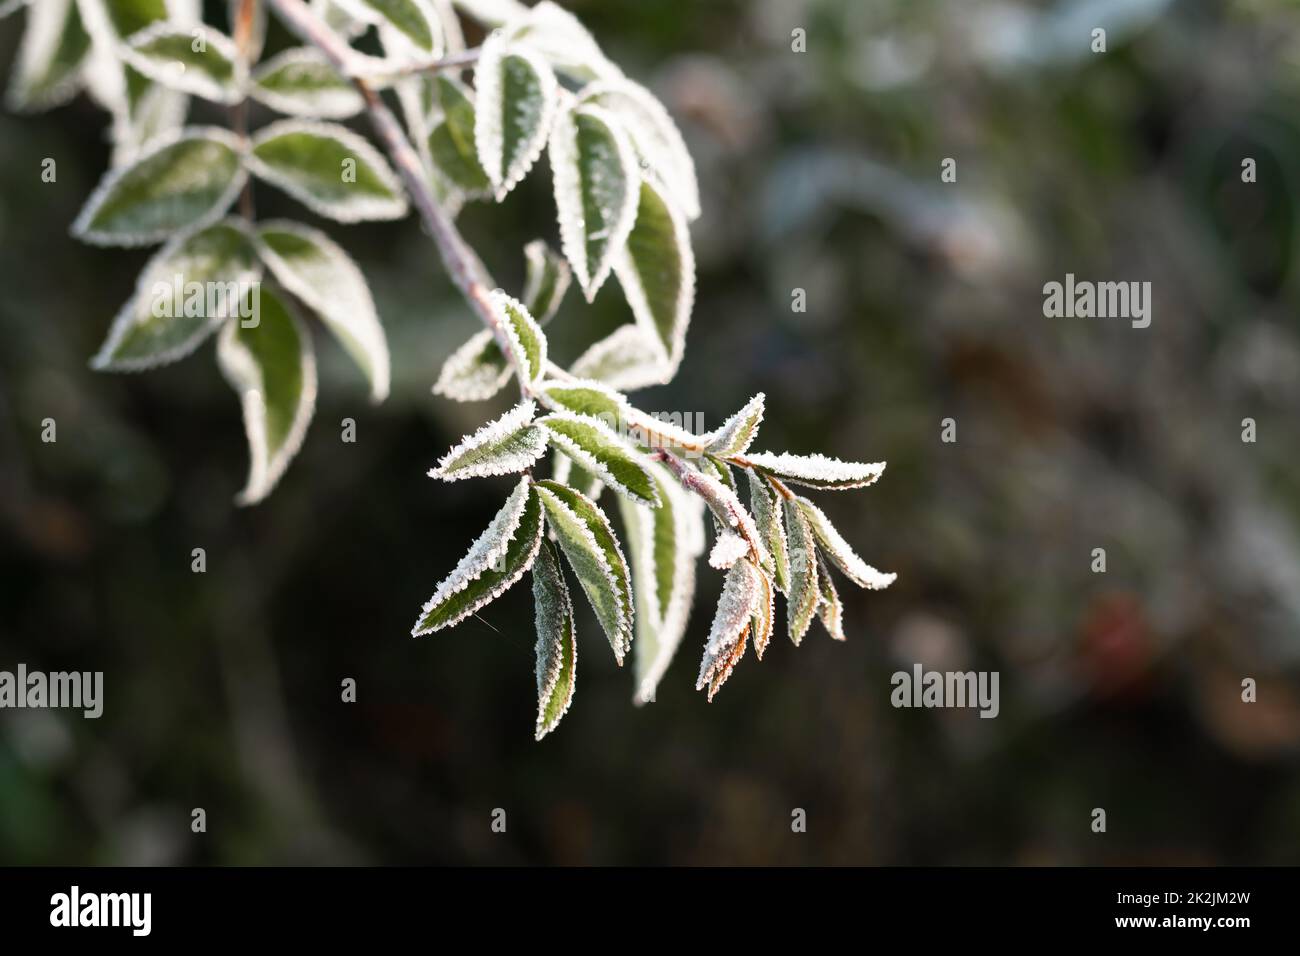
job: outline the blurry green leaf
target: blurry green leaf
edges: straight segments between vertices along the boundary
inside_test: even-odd
[[[70,100],[80,88],[82,67],[90,50],[90,38],[85,29],[74,0],[42,0],[30,8],[6,96],[6,105],[15,112],[37,111],[51,108]]]
[[[484,400],[491,397],[510,380],[511,370],[491,331],[483,330],[473,336],[445,361],[433,390],[437,394],[462,402]]]
[[[382,22],[388,24],[413,46],[424,53],[433,55],[441,43],[441,32],[436,15],[426,0],[333,0],[336,4],[354,17],[370,22]]]
[[[159,21],[134,35],[120,48],[124,60],[145,76],[169,87],[220,103],[233,104],[244,99],[245,71],[234,43],[228,36],[210,28]]]
[[[529,313],[543,326],[553,317],[563,299],[571,280],[571,272],[567,262],[550,248],[542,239],[530,241],[524,248],[526,263],[526,280],[522,300]]]
[[[634,226],[627,240],[626,248],[614,257],[613,267],[637,323],[651,333],[662,346],[667,364],[674,370],[681,359],[695,295],[695,264],[688,230],[681,216],[649,181],[641,183],[639,203]]]
[[[270,108],[284,114],[306,118],[341,119],[356,115],[364,106],[364,100],[356,88],[336,71],[323,54],[313,48],[297,47],[288,49],[261,64],[253,73],[249,95]]]
[[[449,77],[440,75],[434,78],[434,84],[444,119],[433,128],[429,138],[430,153],[435,165],[457,186],[471,196],[489,195],[491,183],[479,160],[475,145],[475,121],[476,107],[469,91],[459,82]]]
[[[474,135],[479,163],[489,179],[499,202],[528,173],[545,146],[558,98],[558,87],[552,70],[538,54],[524,45],[509,44],[501,34],[492,33],[484,43],[475,70],[477,101]]]
[[[228,132],[215,127],[195,128],[155,143],[130,164],[107,173],[86,204],[73,227],[73,235],[93,244],[133,246],[163,241],[179,229],[203,227],[219,218],[231,205],[247,178],[240,162],[240,142]]]

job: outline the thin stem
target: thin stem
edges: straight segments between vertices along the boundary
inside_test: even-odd
[[[258,0],[239,0],[239,5],[234,16],[233,37],[238,55],[245,66],[249,65]],[[230,107],[230,119],[233,132],[242,140],[247,139],[247,124],[248,102],[246,98]],[[255,217],[252,177],[248,177],[240,194],[240,216],[251,223]]]
[[[381,71],[367,71],[357,66],[353,67],[358,77],[365,79],[389,79],[462,68],[476,63],[481,53],[481,48],[475,47],[434,59],[418,61],[387,67]]]

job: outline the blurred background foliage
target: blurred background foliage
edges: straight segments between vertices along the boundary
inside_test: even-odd
[[[535,745],[532,600],[522,586],[457,629],[413,642],[407,635],[418,608],[498,507],[508,482],[432,483],[424,474],[452,442],[505,405],[456,406],[429,394],[442,359],[475,328],[415,222],[330,228],[369,276],[394,350],[395,394],[378,408],[335,344],[318,335],[322,396],[304,448],[267,504],[242,511],[231,504],[247,465],[238,406],[207,348],[173,367],[141,375],[104,376],[86,368],[148,253],[90,248],[68,238],[68,226],[108,163],[104,115],[84,100],[45,116],[0,116],[0,668],[104,670],[106,706],[97,722],[56,711],[0,712],[0,863],[1300,863],[1300,419],[1300,334],[1295,243],[1300,182],[1300,11],[1291,3],[1139,0],[1038,3],[901,0],[571,0],[613,59],[665,98],[699,164],[705,213],[694,228],[700,286],[685,364],[674,384],[640,394],[642,408],[702,414],[711,428],[760,389],[770,409],[758,446],[890,462],[877,487],[815,497],[869,561],[901,576],[885,594],[846,593],[847,646],[814,632],[799,650],[777,641],[761,665],[748,658],[711,706],[691,686],[721,575],[703,566],[692,628],[653,705],[638,709],[590,614],[580,620],[579,694],[557,733]],[[501,206],[471,205],[460,224],[504,285],[519,289],[525,241],[554,234],[548,175],[534,176]],[[889,675],[918,661],[931,668],[1000,670],[1002,715],[891,709]],[[1153,324],[1042,317],[1042,284],[1065,276],[1154,283]],[[549,331],[561,361],[627,318],[612,286],[588,309],[572,294]],[[260,187],[258,214],[313,218],[276,191]],[[18,20],[0,23],[0,65],[13,62]],[[190,808],[207,810],[208,833],[190,834]],[[508,835],[490,833],[492,808],[508,810]],[[1107,835],[1089,831],[1092,807],[1108,810]],[[192,121],[225,123],[224,114],[196,103]],[[1089,51],[1092,27],[1108,29],[1106,55]],[[808,833],[791,834],[792,808],[808,810]],[[190,573],[193,547],[207,549],[207,574]],[[42,158],[57,159],[58,183],[40,182]],[[944,157],[958,160],[958,182],[939,182]],[[339,702],[345,677],[359,682],[358,703]],[[39,441],[43,418],[57,419],[57,444]],[[1258,703],[1239,700],[1245,676],[1258,680]],[[1245,156],[1258,161],[1258,183],[1240,182]],[[343,418],[357,419],[357,443],[339,441]],[[1108,550],[1107,573],[1090,572],[1094,547]],[[1245,416],[1258,421],[1258,443],[1240,441]],[[793,288],[807,289],[807,313],[790,311]],[[807,30],[807,53],[791,53],[792,29]],[[945,417],[956,419],[958,442],[939,441]],[[291,42],[274,26],[270,51]]]

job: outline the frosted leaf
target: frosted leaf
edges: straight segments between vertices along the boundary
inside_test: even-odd
[[[492,521],[449,575],[438,586],[434,594],[424,606],[411,634],[418,637],[456,624],[496,598],[514,584],[532,564],[541,542],[543,524],[541,503],[528,477],[523,477]]]
[[[620,327],[608,336],[589,347],[571,366],[571,372],[581,377],[595,379],[621,390],[633,390],[670,381],[677,368],[666,362],[661,345],[639,325],[629,324]]]
[[[539,741],[556,726],[569,708],[575,690],[576,674],[576,645],[572,601],[554,552],[550,544],[543,540],[532,568],[537,643],[535,647],[538,706],[535,739]]]
[[[474,74],[477,97],[476,123],[474,133],[478,160],[492,184],[497,200],[501,201],[530,170],[545,146],[558,101],[558,86],[552,70],[537,52],[525,45],[508,42],[502,34],[492,33],[483,44]]]
[[[359,113],[364,105],[364,100],[353,84],[340,75],[323,55],[313,48],[295,47],[286,50],[260,64],[253,73],[249,92],[250,96],[275,111],[292,116],[323,119],[343,119]]]
[[[557,311],[570,284],[571,272],[568,263],[540,239],[529,242],[524,249],[526,264],[526,282],[522,297],[525,306],[541,325],[545,325]]]
[[[784,498],[782,505],[788,536],[790,570],[787,594],[787,616],[789,637],[797,647],[808,629],[821,599],[818,583],[817,556],[813,532],[798,502]]]
[[[756,656],[760,661],[770,641],[774,628],[774,590],[771,578],[760,569],[761,579],[760,594],[756,602],[751,620],[751,631]]]
[[[243,99],[247,78],[246,68],[233,40],[213,28],[160,21],[132,35],[119,49],[124,61],[144,76],[170,87],[214,102],[231,105]],[[204,43],[195,44],[194,30],[198,31]]]
[[[662,503],[656,510],[618,498],[628,538],[636,602],[635,704],[651,703],[658,686],[684,636],[695,591],[695,563],[704,546],[703,507],[699,498],[683,491],[664,466],[653,462],[650,466]]]
[[[624,396],[607,386],[593,380],[574,379],[544,382],[539,388],[539,393],[548,407],[559,407],[568,411],[597,418],[613,429],[619,429],[623,427],[628,409],[628,403]]]
[[[764,416],[765,398],[764,393],[760,392],[751,399],[743,408],[733,415],[718,429],[707,436],[707,452],[722,458],[744,454],[756,435]]]
[[[718,689],[727,678],[743,654],[751,627],[751,620],[758,602],[762,596],[762,574],[754,564],[747,560],[740,560],[728,571],[708,637],[696,686],[697,691],[708,688],[708,700],[712,700]]]
[[[543,0],[530,9],[525,16],[509,21],[506,31],[507,38],[516,41],[523,40],[536,47],[555,69],[577,80],[584,81],[596,78],[622,76],[621,71],[604,56],[594,38],[571,13],[550,0]]]
[[[231,219],[195,233],[182,233],[162,247],[140,272],[133,295],[117,314],[104,345],[90,364],[97,370],[138,371],[167,364],[190,354],[227,319],[239,318],[241,308],[246,308],[245,294],[263,275],[243,221]],[[181,276],[181,290],[188,283],[200,283],[206,289],[220,283],[224,298],[204,302],[201,314],[191,315],[183,308],[179,314],[154,314],[159,288],[176,289],[176,277]]]
[[[428,139],[430,156],[438,170],[445,174],[469,199],[491,195],[491,183],[478,158],[475,143],[477,107],[472,93],[458,79],[439,73],[432,80],[442,118],[436,122]]]
[[[550,432],[552,442],[583,467],[619,493],[636,502],[657,506],[658,500],[653,481],[645,467],[644,457],[601,420],[593,417],[559,410],[538,419],[537,424]]]
[[[474,20],[490,28],[500,27],[509,22],[528,15],[529,7],[518,0],[453,0],[454,5]]]
[[[549,153],[562,247],[587,300],[591,301],[609,274],[616,256],[622,251],[635,222],[640,192],[640,171],[628,137],[612,114],[596,106],[565,109],[554,118],[549,143]]]
[[[90,53],[91,43],[74,0],[42,0],[28,10],[25,27],[6,94],[6,105],[15,112],[39,111],[61,105],[74,97],[82,83],[82,67]],[[12,13],[18,6],[6,6],[5,13]]]
[[[700,199],[694,163],[678,129],[662,103],[646,88],[626,78],[590,82],[581,92],[581,100],[594,102],[611,110],[624,122],[639,156],[646,162],[674,202],[691,221],[700,216]]]
[[[385,26],[400,35],[404,42],[425,55],[436,55],[443,44],[438,19],[427,0],[332,0],[336,5],[351,16],[361,21]]]
[[[824,558],[818,553],[817,560],[819,588],[821,599],[818,609],[818,617],[832,639],[845,642],[846,638],[843,629],[843,606],[833,582]]]
[[[277,280],[317,314],[365,375],[370,387],[372,401],[379,402],[387,397],[390,385],[390,357],[387,342],[366,279],[350,255],[322,231],[288,220],[269,220],[261,223],[256,234],[259,254]]]
[[[510,344],[520,376],[529,386],[541,377],[547,363],[547,340],[540,327],[521,303],[498,288],[490,294],[491,303]]]
[[[594,501],[598,500],[604,489],[604,483],[577,464],[567,455],[557,450],[553,456],[551,478],[556,482],[573,488]],[[619,495],[619,502],[626,501],[623,497]]]
[[[71,230],[75,237],[95,245],[137,246],[169,240],[179,229],[201,229],[219,219],[234,201],[248,177],[240,163],[242,143],[226,130],[214,127],[192,127],[155,140],[128,165],[112,170],[103,178],[79,214]]]
[[[242,505],[258,503],[270,493],[300,448],[314,411],[317,389],[316,366],[308,330],[289,305],[271,290],[261,288],[258,324],[247,328],[241,321],[227,321],[218,336],[217,357],[222,374],[239,395],[251,457],[247,483],[235,500]]]
[[[878,479],[886,467],[886,462],[864,463],[848,462],[818,454],[805,455],[761,453],[753,453],[746,456],[748,462],[788,482],[822,490],[841,490],[868,486]]]
[[[613,268],[638,325],[645,329],[662,349],[665,363],[674,368],[681,360],[695,295],[695,261],[685,220],[672,204],[661,195],[658,187],[647,180],[641,183],[634,224],[624,248],[613,258]]]
[[[445,361],[433,390],[437,394],[462,402],[485,400],[497,393],[510,379],[511,371],[491,331],[483,330],[474,335]]]
[[[254,175],[282,190],[320,215],[344,223],[402,218],[408,211],[407,200],[397,177],[381,154],[364,138],[340,125],[305,120],[289,119],[275,122],[259,130],[252,138],[252,149],[244,161]],[[343,176],[349,168],[355,175]]]
[[[894,573],[882,572],[866,564],[856,553],[820,509],[809,500],[798,498],[798,506],[827,555],[849,579],[860,587],[873,590],[888,587],[898,576]]]
[[[737,561],[749,553],[749,545],[743,538],[731,532],[726,532],[717,538],[709,557],[709,565],[715,569],[724,570],[728,569]]]
[[[751,470],[747,470],[750,492],[751,509],[758,529],[772,559],[771,564],[767,566],[772,572],[777,590],[787,592],[789,577],[789,558],[785,527],[779,499],[769,482]]]
[[[627,564],[607,518],[599,506],[575,490],[552,481],[537,483],[538,492],[546,509],[547,520],[611,644],[616,660],[620,665],[631,646],[633,631],[633,600]]]
[[[723,529],[733,531],[747,542],[756,561],[761,565],[769,564],[771,559],[753,518],[745,508],[733,488],[726,484],[712,472],[702,470],[689,475],[687,479],[692,489],[701,495]]]
[[[430,477],[451,481],[474,477],[502,475],[521,472],[531,467],[545,452],[547,441],[545,433],[529,424],[535,413],[535,404],[526,400],[495,421],[484,426],[449,451],[429,473]]]

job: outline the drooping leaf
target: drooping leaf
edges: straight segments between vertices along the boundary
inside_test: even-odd
[[[483,330],[473,336],[445,361],[433,390],[437,394],[462,402],[484,400],[491,397],[509,381],[511,370],[491,331]]]
[[[816,560],[816,548],[812,531],[798,502],[790,499],[783,499],[782,506],[788,537],[790,571],[787,592],[787,614],[789,635],[796,646],[800,643],[809,626],[821,599],[818,583]]]
[[[525,401],[495,421],[484,426],[449,451],[429,473],[430,477],[451,481],[473,477],[501,475],[521,472],[532,466],[545,452],[547,441],[546,433],[531,425],[536,406],[532,401]]]
[[[710,702],[742,657],[751,628],[755,608],[762,595],[762,572],[749,560],[739,560],[728,571],[707,641],[696,686],[697,690],[707,689]]]
[[[412,637],[427,634],[455,625],[497,598],[518,581],[534,562],[542,540],[543,519],[541,502],[529,478],[524,476],[496,516],[449,575],[439,584],[432,597],[426,602],[412,631]]]
[[[240,161],[240,142],[226,130],[210,127],[185,129],[178,135],[158,140],[129,165],[108,172],[85,205],[73,227],[73,234],[91,244],[131,246],[160,242],[183,228],[201,228],[219,219],[235,199],[247,178]]]
[[[572,601],[556,556],[550,544],[543,540],[532,569],[537,641],[535,650],[538,705],[535,739],[539,741],[556,726],[569,708],[574,693],[576,677],[576,645]]]
[[[286,50],[262,63],[253,73],[249,92],[252,97],[275,111],[297,117],[323,119],[343,119],[357,114],[364,106],[364,100],[356,88],[336,71],[323,54],[313,48],[295,47]]]
[[[806,499],[797,498],[797,506],[827,555],[849,579],[860,587],[873,590],[888,587],[898,576],[894,573],[880,572],[863,561],[818,507]]]
[[[571,273],[568,263],[548,246],[542,239],[530,241],[524,248],[526,264],[526,280],[522,300],[529,313],[543,326],[552,318],[559,307],[571,281]]]
[[[91,42],[74,0],[43,0],[30,8],[6,96],[6,105],[15,112],[39,111],[57,106],[71,99],[80,88],[82,67],[90,51]]]
[[[434,55],[441,43],[441,33],[436,15],[426,0],[333,0],[337,5],[353,17],[369,22],[385,24],[398,33],[412,46],[425,54]]]
[[[390,358],[386,338],[365,278],[351,257],[322,231],[284,219],[262,222],[257,232],[259,254],[278,281],[316,313],[339,341],[367,378],[374,402],[387,398],[390,382]]]
[[[479,159],[475,144],[476,102],[471,93],[463,84],[451,77],[440,74],[434,78],[434,86],[443,118],[434,126],[429,138],[430,154],[437,168],[470,197],[490,195],[492,185]]]
[[[772,557],[770,568],[777,588],[784,593],[789,589],[789,559],[783,513],[779,499],[771,485],[760,475],[751,470],[747,470],[750,492],[751,510],[761,537]]]
[[[543,375],[547,361],[547,340],[539,325],[520,302],[499,289],[490,294],[491,301],[514,354],[515,364],[520,374],[529,385],[535,382]]]
[[[253,137],[251,154],[247,158],[250,169],[256,176],[281,189],[320,215],[342,222],[397,219],[407,214],[407,202],[398,179],[379,152],[363,138],[340,125],[301,120],[280,120],[262,129]]]
[[[886,466],[886,462],[864,463],[847,462],[819,454],[804,455],[761,453],[752,453],[745,456],[749,462],[787,482],[822,490],[842,490],[863,487],[871,484],[879,478]]]
[[[756,656],[760,662],[774,632],[774,593],[773,582],[766,572],[760,569],[760,593],[756,601],[751,621],[751,630]]]
[[[104,345],[91,363],[96,370],[135,371],[166,364],[188,355],[226,320],[252,319],[251,300],[262,271],[242,221],[229,220],[193,233],[183,233],[162,247],[140,273],[134,294],[117,314]]]
[[[614,257],[613,268],[636,320],[662,347],[668,367],[675,369],[681,360],[695,295],[695,262],[685,221],[652,183],[645,181],[641,184],[636,219],[625,248]]]
[[[619,493],[625,495],[635,502],[657,507],[658,501],[653,480],[647,471],[641,455],[599,419],[567,412],[553,412],[537,420],[537,424],[549,432],[553,443],[586,469]]]
[[[760,392],[751,399],[743,408],[733,415],[718,429],[707,436],[707,450],[710,454],[723,458],[743,454],[756,435],[764,415],[765,395]]]
[[[308,331],[286,302],[270,289],[262,287],[256,325],[231,320],[224,325],[219,336],[217,354],[221,370],[240,397],[251,460],[247,484],[236,500],[241,504],[253,504],[267,497],[300,447],[314,410],[317,387],[315,360]]]
[[[703,509],[699,497],[684,492],[663,466],[652,462],[650,468],[661,500],[659,509],[633,504],[623,496],[618,499],[628,539],[636,603],[635,703],[642,704],[653,701],[657,688],[685,634],[695,590],[696,560],[704,548]]]
[[[817,559],[819,589],[821,600],[817,611],[819,619],[832,639],[845,642],[846,638],[843,629],[843,606],[823,557],[819,552]]]
[[[563,250],[588,301],[592,300],[608,275],[618,254],[622,251],[635,222],[642,180],[629,139],[613,116],[599,107],[586,106],[559,112],[552,125],[549,152]]]
[[[120,49],[124,60],[145,76],[169,87],[219,103],[232,104],[243,99],[246,81],[245,68],[233,40],[213,28],[161,21],[153,24],[130,37]]]
[[[568,561],[583,588],[620,664],[631,645],[633,632],[633,600],[627,563],[607,518],[599,506],[572,488],[552,481],[537,483],[538,493],[546,509],[547,519]]]
[[[641,326],[630,324],[618,327],[614,332],[590,346],[571,366],[572,373],[581,377],[597,380],[618,389],[628,391],[670,381],[675,371],[665,360],[661,344]]]
[[[628,405],[626,399],[616,391],[598,382],[580,379],[565,380],[547,382],[539,387],[539,392],[549,407],[557,406],[573,413],[597,418],[610,428],[616,431],[624,427]]]
[[[606,58],[591,35],[572,14],[551,0],[541,0],[524,15],[510,20],[506,34],[510,40],[524,41],[538,49],[554,69],[580,81],[621,76],[621,70]]]
[[[551,69],[539,54],[525,44],[510,43],[502,33],[492,33],[484,43],[475,70],[477,108],[474,135],[479,163],[489,179],[499,202],[528,173],[545,146],[558,100],[557,82]]]
[[[596,81],[583,88],[582,101],[597,103],[619,116],[627,129],[638,154],[662,184],[672,202],[691,221],[700,215],[699,193],[694,163],[678,129],[662,103],[644,87],[626,78]]]

